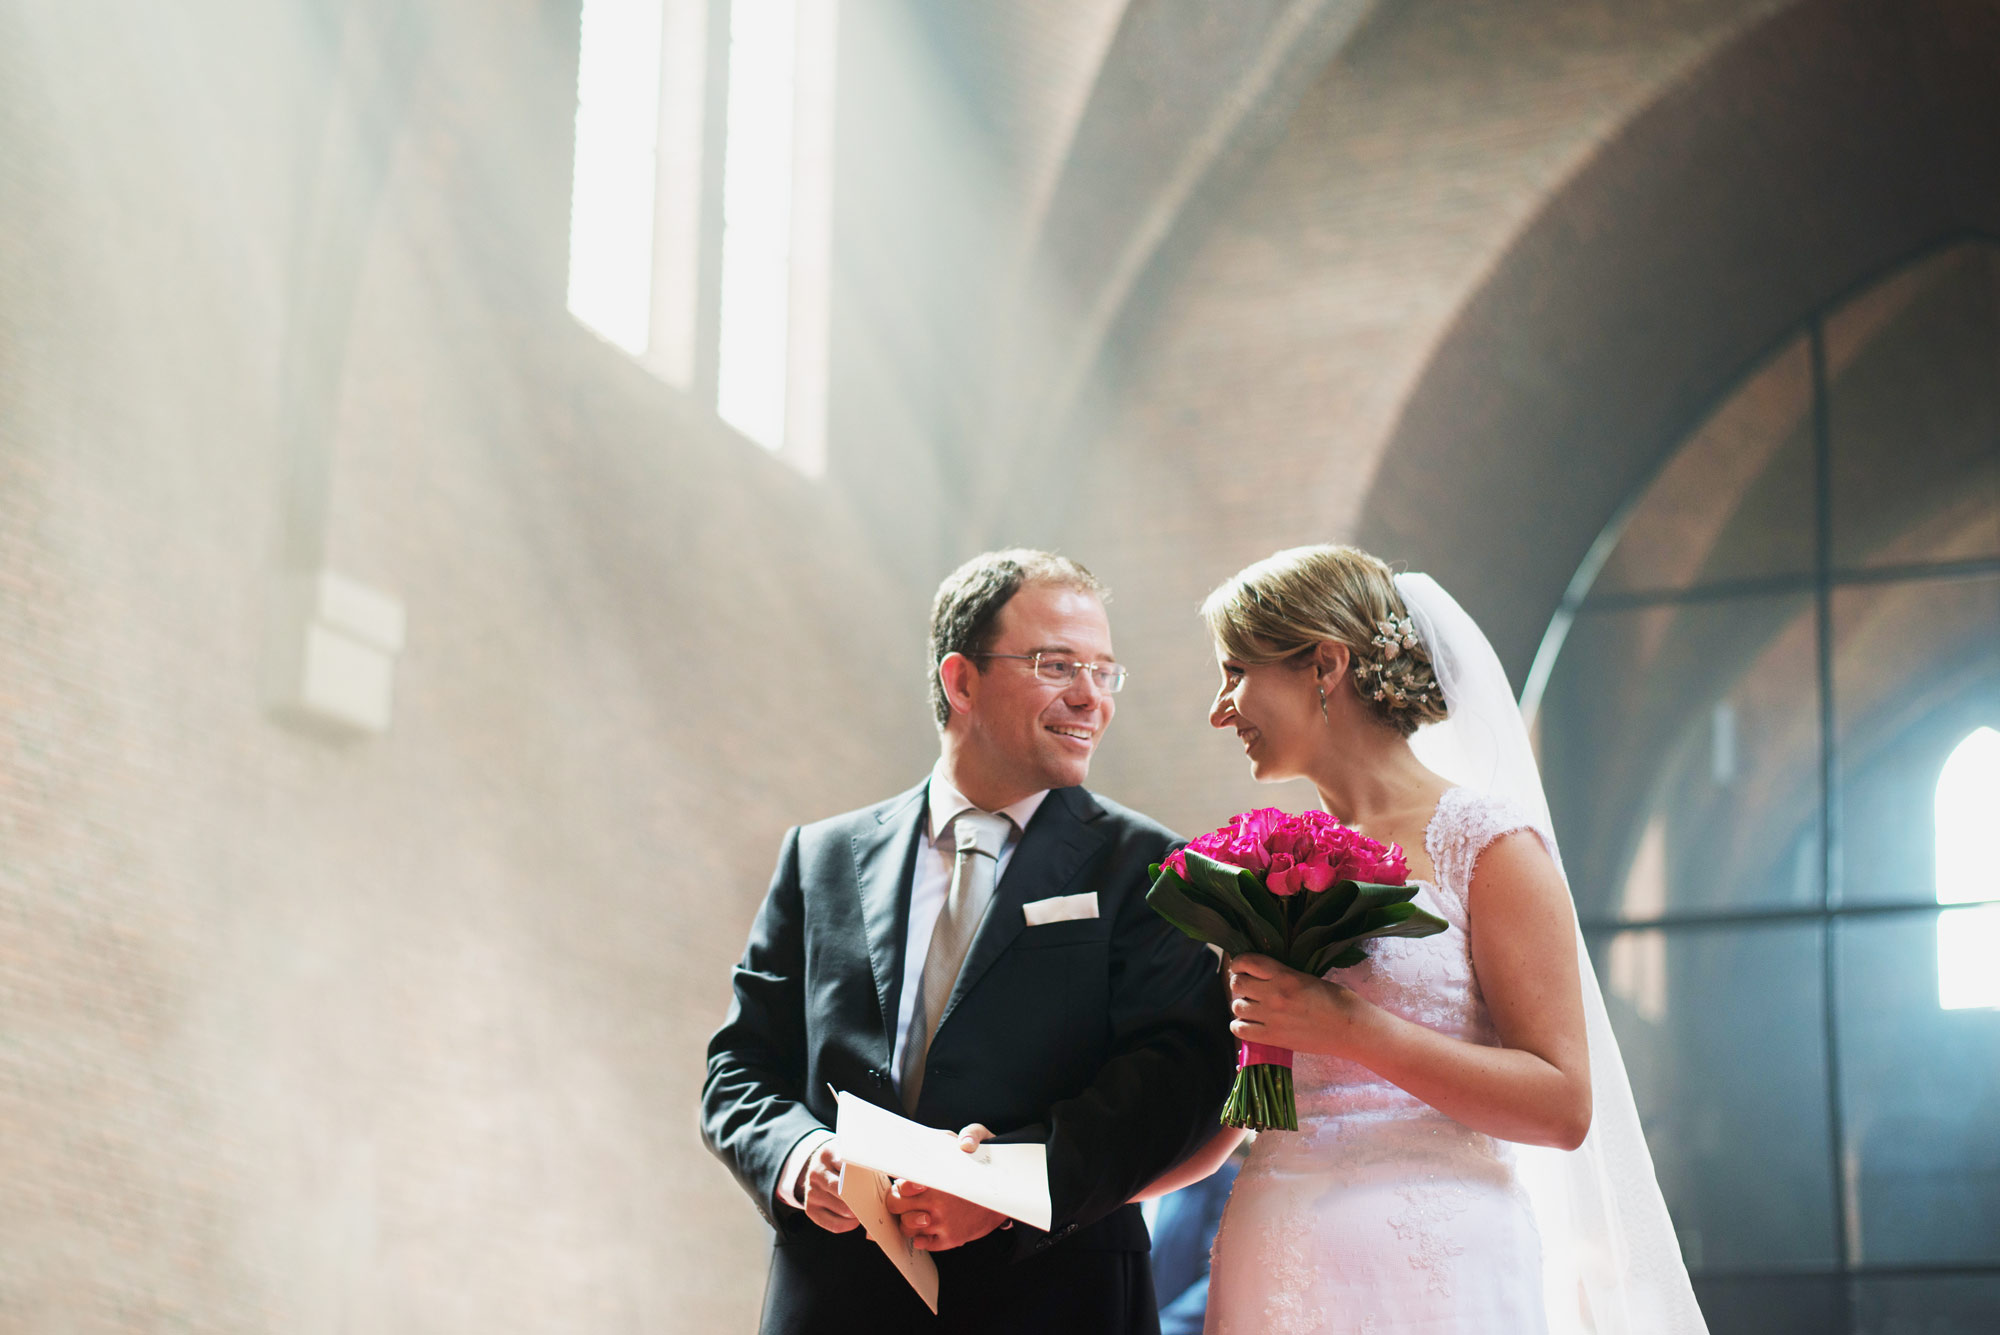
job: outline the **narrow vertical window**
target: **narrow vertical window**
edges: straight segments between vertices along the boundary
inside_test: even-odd
[[[651,331],[663,0],[585,0],[582,5],[567,307],[580,322],[636,357],[648,349]]]
[[[2000,811],[2000,732],[1981,726],[1963,740],[1943,765],[1935,792],[1936,899],[1942,904],[1978,904],[1938,914],[1939,1005],[1942,1009],[2000,1008],[2000,903],[1984,902],[2000,900],[2000,826],[1996,826],[1995,813]]]
[[[693,390],[698,359],[704,159],[704,115],[707,90],[707,0],[665,0],[662,28],[657,146],[658,180],[655,195],[651,336],[645,362],[669,383],[682,390]]]
[[[783,450],[806,471],[818,471],[823,451],[835,4],[827,0],[731,0],[726,141],[724,162],[717,412],[724,420],[768,449]]]
[[[806,0],[797,24],[798,69],[795,82],[795,132],[787,391],[787,454],[800,469],[812,475],[823,471],[828,397],[835,91],[838,0]]]
[[[721,310],[717,411],[724,420],[770,450],[782,448],[785,428],[797,0],[733,0],[731,5],[727,131],[724,163]]]

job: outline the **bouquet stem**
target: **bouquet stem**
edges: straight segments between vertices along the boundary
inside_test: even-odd
[[[1290,1050],[1247,1042],[1239,1042],[1239,1070],[1221,1114],[1221,1124],[1260,1131],[1277,1129],[1295,1132],[1298,1128],[1292,1069],[1293,1054]]]

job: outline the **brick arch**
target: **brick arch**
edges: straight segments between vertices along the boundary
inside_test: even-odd
[[[1486,625],[1518,686],[1571,574],[1614,513],[1738,377],[1802,319],[1905,258],[1958,234],[2000,234],[2000,168],[1983,137],[2000,119],[2000,12],[1968,0],[1922,0],[1896,7],[1837,0],[1788,8],[1723,49],[1632,119],[1587,162],[1520,233],[1442,337],[1402,408],[1364,508],[1359,541],[1436,572]]]

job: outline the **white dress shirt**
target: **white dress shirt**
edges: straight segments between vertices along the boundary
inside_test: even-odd
[[[900,1092],[901,1072],[915,1014],[917,993],[935,926],[949,892],[955,852],[948,844],[940,846],[941,837],[961,811],[978,810],[946,777],[942,761],[934,769],[928,785],[927,817],[913,875],[896,1033],[889,1070]],[[779,1178],[779,1200],[796,1208],[803,1208],[802,1177],[808,1159],[833,1133],[822,1128],[805,1136],[787,1157]],[[1028,822],[1049,794],[1045,788],[994,813],[1008,817],[1012,826],[996,862],[995,885],[999,884]]]

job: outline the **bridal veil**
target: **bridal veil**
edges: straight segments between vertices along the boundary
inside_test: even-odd
[[[1641,1129],[1629,1081],[1580,929],[1576,938],[1586,1017],[1593,1098],[1592,1128],[1576,1151],[1517,1146],[1520,1177],[1531,1197],[1542,1240],[1551,1335],[1707,1335]],[[1535,822],[1562,871],[1547,802],[1526,727],[1496,654],[1476,623],[1436,581],[1426,574],[1408,573],[1394,577],[1421,644],[1427,647],[1450,713],[1446,721],[1421,729],[1411,740],[1419,759],[1446,778],[1512,802]]]

